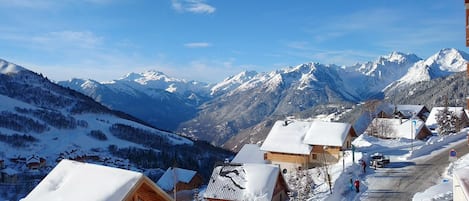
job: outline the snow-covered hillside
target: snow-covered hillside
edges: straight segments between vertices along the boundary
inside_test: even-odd
[[[229,152],[211,146],[203,142],[198,142],[151,126],[143,121],[124,113],[111,110],[93,100],[89,97],[51,82],[46,78],[24,68],[11,63],[2,64],[0,76],[0,118],[0,160],[7,169],[16,172],[19,181],[11,185],[0,185],[0,194],[6,199],[17,200],[28,191],[63,158],[101,164],[144,172],[151,178],[155,179],[167,168],[176,162],[178,166],[193,169],[206,176],[210,174],[209,170],[215,162],[231,156]],[[96,83],[86,81],[80,83],[89,87]]]
[[[18,73],[20,71],[25,70],[24,68],[8,62],[4,60],[0,59],[0,72],[1,74]]]

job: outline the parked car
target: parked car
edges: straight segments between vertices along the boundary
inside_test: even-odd
[[[388,163],[389,165],[390,161],[389,157],[386,156],[381,153],[377,152],[370,156],[371,158],[369,165],[372,167],[374,167],[376,163],[376,167],[385,167]]]

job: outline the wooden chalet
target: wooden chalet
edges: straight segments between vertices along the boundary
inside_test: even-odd
[[[289,190],[288,186],[280,170],[279,166],[270,164],[227,164],[229,163],[215,167],[211,176],[206,190],[203,196],[206,201],[227,201],[250,200],[286,201],[288,198],[287,194]]]
[[[168,193],[173,192],[174,188],[175,187],[176,187],[176,191],[189,190],[195,189],[199,187],[203,184],[203,180],[202,176],[195,171],[179,168],[175,168],[171,167],[166,170],[166,171],[160,178],[157,182],[157,185]]]
[[[378,106],[377,106],[375,114],[374,113],[373,118],[404,118],[402,119],[418,118],[425,122],[428,117],[430,112],[424,105],[396,105],[388,103],[383,103]]]
[[[65,200],[70,201],[93,200],[133,201],[169,201],[174,200],[147,177],[141,173],[122,169],[93,164],[85,163],[64,159],[23,199],[24,201],[43,200]]]
[[[418,118],[414,119],[405,119],[399,118],[395,119],[385,118],[375,118],[365,131],[366,134],[381,138],[387,139],[402,138],[412,139],[423,140],[432,135],[432,133],[425,124],[425,122]]]
[[[34,156],[29,157],[26,161],[26,165],[29,169],[34,170],[39,169],[45,166],[46,164],[46,160],[44,158],[33,155]]]
[[[357,136],[352,126],[348,123],[313,121],[302,121],[293,120],[289,121],[277,121],[272,128],[260,149],[266,152],[265,157],[270,163],[280,165],[282,171],[286,171],[300,167],[304,167],[308,168],[337,162],[341,156],[341,150],[350,149],[353,138]]]
[[[426,121],[427,117],[428,118],[430,111],[426,106],[422,105],[396,105],[396,110],[400,113],[401,117],[405,119],[418,118],[423,121]]]
[[[3,183],[7,183],[12,184],[17,183],[18,179],[18,171],[15,170],[11,168],[6,168],[1,170],[0,171],[0,182]]]

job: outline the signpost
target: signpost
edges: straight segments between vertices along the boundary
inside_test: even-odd
[[[417,126],[416,125],[416,120],[414,119],[412,119],[412,123],[411,134],[411,154],[413,151],[413,145],[414,135],[416,135]]]
[[[453,149],[452,148],[449,152],[449,161],[451,161],[452,162],[457,160],[457,152]]]

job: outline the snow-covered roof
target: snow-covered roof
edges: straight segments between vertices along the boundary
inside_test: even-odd
[[[19,173],[18,171],[8,167],[9,168],[2,169],[0,172],[8,175],[11,176],[15,175]]]
[[[238,165],[229,164],[215,167],[206,190],[204,194],[204,198],[208,198],[226,200],[248,200],[267,201],[272,200],[272,198],[277,180],[280,174],[278,166],[269,164],[250,164]]]
[[[63,200],[72,201],[79,201],[83,200],[94,201],[116,201],[123,200],[127,195],[144,176],[142,173],[126,170],[104,166],[93,164],[79,162],[63,159],[22,201],[44,200],[55,201]]]
[[[397,111],[401,112],[405,117],[411,117],[415,114],[417,114],[421,111],[422,111],[425,106],[423,105],[396,105]]]
[[[444,109],[444,107],[433,107],[430,113],[428,118],[425,123],[428,126],[426,127],[432,128],[432,129],[437,127],[437,125],[436,116],[439,111]],[[463,107],[448,107],[448,110],[453,112],[458,116],[460,117],[463,113],[463,111],[465,115],[465,111]]]
[[[338,146],[342,146],[351,128],[351,124],[347,123],[333,122],[313,121],[303,141],[303,143],[311,145],[317,145]]]
[[[370,126],[375,125],[381,124],[390,126],[391,130],[392,129],[391,133],[392,137],[412,139],[412,135],[414,139],[418,136],[415,134],[418,134],[424,126],[424,122],[418,118],[414,119],[399,119],[379,118],[375,118]],[[413,120],[415,123],[416,128],[414,128],[412,124]],[[379,123],[376,122],[378,121]]]
[[[177,184],[179,182],[185,183],[189,183],[197,173],[196,171],[179,168],[175,168],[169,167],[166,171],[157,182],[157,185],[161,187],[163,190],[170,191],[171,191],[174,187],[175,180]]]
[[[309,145],[302,142],[311,125],[311,122],[300,121],[294,120],[289,120],[287,125],[284,121],[276,121],[264,142],[261,147],[261,151],[266,151],[286,153],[299,154],[309,154],[313,148]]]
[[[27,163],[40,163],[40,160],[38,156],[30,156],[32,157],[28,158]]]
[[[264,156],[265,152],[261,150],[260,149],[259,145],[255,144],[245,144],[233,159],[231,162],[234,163],[257,163],[264,164],[268,161],[264,160]]]
[[[385,112],[387,115],[391,115],[393,114],[395,110],[399,112],[405,116],[406,118],[410,118],[411,117],[415,114],[417,114],[422,111],[425,106],[423,105],[396,105],[389,103],[383,103],[379,105],[378,105],[376,110],[377,113],[381,111]]]

